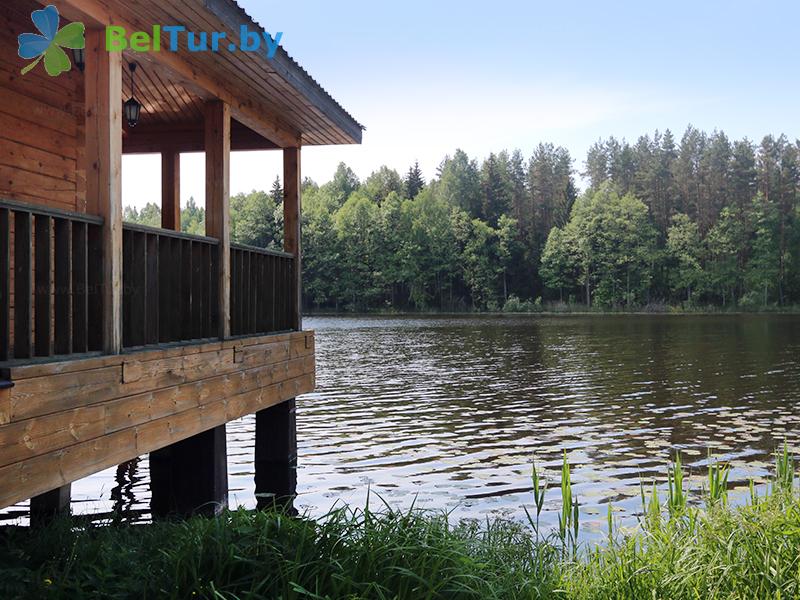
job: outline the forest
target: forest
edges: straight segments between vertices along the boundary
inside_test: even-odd
[[[595,142],[579,166],[564,148],[541,142],[527,159],[520,150],[491,153],[480,162],[459,149],[443,159],[433,180],[426,182],[417,163],[401,174],[385,165],[361,181],[346,164],[340,164],[332,180],[322,185],[305,179],[302,192],[304,307],[317,310],[522,311],[594,308],[605,310],[726,309],[768,310],[800,304],[800,141],[767,134],[759,143],[729,139],[721,130],[708,134],[690,126],[678,141],[670,131],[641,136],[634,144],[613,137]],[[278,178],[271,189],[231,197],[232,240],[263,247],[280,247],[282,226],[282,185]],[[182,230],[191,233],[204,233],[204,211],[192,199],[182,212]],[[159,226],[160,208],[150,203],[140,210],[125,208],[125,220]]]

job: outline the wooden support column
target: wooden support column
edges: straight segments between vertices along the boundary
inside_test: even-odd
[[[228,490],[227,477],[226,427],[222,425],[149,454],[152,492],[151,509],[154,516],[202,514],[216,514],[227,505]],[[229,218],[230,136],[231,127],[230,106],[220,101],[211,101],[205,106],[206,190],[206,235],[218,239],[218,297],[212,300],[219,302],[219,337],[224,339],[230,336],[230,231]],[[177,190],[172,190],[175,229],[180,229]],[[177,179],[173,186],[177,188]]]
[[[156,451],[150,453],[151,511],[154,517],[164,517],[171,516],[184,517],[196,514],[211,516],[218,514],[227,507],[228,497],[226,438],[224,424]]]
[[[259,509],[277,505],[292,514],[296,512],[293,503],[296,494],[297,472],[296,400],[292,399],[256,413],[255,468],[255,491]],[[300,148],[284,148],[284,250],[295,257],[291,290],[282,291],[290,294],[293,311],[292,325],[295,330],[302,330],[301,307],[301,192]]]
[[[70,513],[71,489],[71,483],[35,497],[31,498],[29,512],[31,524],[45,524],[57,517],[62,516],[68,516]]]
[[[230,336],[230,215],[229,207],[230,149],[231,116],[229,104],[219,101],[211,101],[206,104],[205,113],[206,183],[206,235],[219,239],[219,281],[218,290],[220,337],[224,339]]]
[[[296,399],[292,399],[256,413],[255,468],[255,492],[258,508],[263,509],[277,506],[295,515],[293,502],[296,495],[297,479]]]
[[[86,106],[85,136],[86,140],[86,169],[87,212],[102,216],[104,220],[102,238],[103,260],[102,287],[102,315],[91,315],[102,320],[103,348],[106,353],[120,353],[122,344],[122,216],[121,193],[122,116],[122,54],[105,50],[105,32],[101,29],[86,30],[85,70],[84,74]]]
[[[161,153],[162,159],[162,228],[177,231],[181,230],[180,184],[180,153],[174,150],[166,150]]]
[[[284,174],[283,182],[284,192],[283,210],[284,214],[284,251],[295,255],[294,264],[292,290],[293,328],[299,332],[302,328],[301,245],[301,155],[299,146],[294,148],[285,148],[283,160]]]

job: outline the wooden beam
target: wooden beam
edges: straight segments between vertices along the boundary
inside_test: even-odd
[[[155,125],[140,125],[134,130],[127,131],[123,138],[123,154],[159,153],[170,151],[183,153],[196,152],[203,152],[205,148],[204,131],[204,122],[199,122],[188,127],[161,126]],[[231,129],[231,151],[246,151],[271,150],[279,148],[275,144],[233,119]]]
[[[101,318],[103,323],[103,350],[109,353],[120,353],[122,342],[122,225],[121,186],[122,122],[122,54],[105,51],[105,34],[103,29],[88,29],[86,33],[85,70],[86,126],[87,212],[103,216],[103,309],[101,317],[93,314],[91,318]]]
[[[302,330],[301,260],[301,152],[299,147],[284,148],[284,176],[283,180],[284,194],[283,210],[284,214],[284,250],[295,256],[293,275],[292,294],[293,316],[293,328],[298,331]]]
[[[218,270],[219,278],[218,293],[219,313],[219,336],[224,339],[230,336],[230,214],[229,206],[231,110],[229,105],[221,101],[211,101],[206,104],[205,127],[206,171],[206,235],[219,240],[219,251]]]
[[[161,212],[162,222],[162,228],[177,231],[181,230],[180,184],[180,153],[174,150],[166,150],[161,152],[162,160],[162,208]]]

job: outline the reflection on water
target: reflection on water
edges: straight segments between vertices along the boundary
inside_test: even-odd
[[[800,450],[800,318],[795,316],[612,316],[598,317],[308,318],[304,325],[317,330],[318,391],[298,400],[299,506],[319,515],[338,500],[363,506],[368,488],[391,505],[454,509],[457,515],[482,518],[488,514],[523,519],[522,504],[530,504],[530,469],[534,456],[556,488],[561,452],[566,449],[573,467],[574,487],[589,523],[605,513],[608,500],[623,514],[632,515],[639,509],[639,480],[662,479],[671,449],[680,449],[693,474],[692,487],[699,488],[708,450],[733,464],[732,482],[737,485],[767,475],[775,443],[787,439],[793,449]],[[84,479],[73,486],[76,512],[108,511],[117,508],[146,512],[149,497],[146,459]],[[246,418],[228,425],[229,472],[232,504],[255,505],[252,480],[253,418]],[[544,521],[554,522],[559,498],[551,489]]]

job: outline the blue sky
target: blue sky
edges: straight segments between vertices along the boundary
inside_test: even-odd
[[[283,31],[282,46],[367,128],[362,147],[306,148],[303,173],[321,182],[329,179],[339,160],[349,163],[362,178],[383,163],[404,172],[416,158],[429,178],[444,155],[459,147],[480,159],[492,151],[519,147],[527,157],[540,140],[568,147],[580,171],[587,148],[599,138],[612,135],[634,139],[643,133],[670,128],[679,138],[688,123],[709,131],[719,127],[734,138],[746,136],[756,140],[766,133],[785,133],[793,139],[800,135],[797,25],[800,3],[785,1],[612,1],[554,2],[497,0],[493,2],[445,1],[309,1],[239,0],[241,6],[270,32]],[[233,159],[231,192],[268,187],[281,165],[275,153],[243,153]],[[195,188],[203,158],[196,156],[184,158],[184,194],[202,198],[202,188]],[[136,184],[136,197],[149,197],[160,189],[156,182]]]

